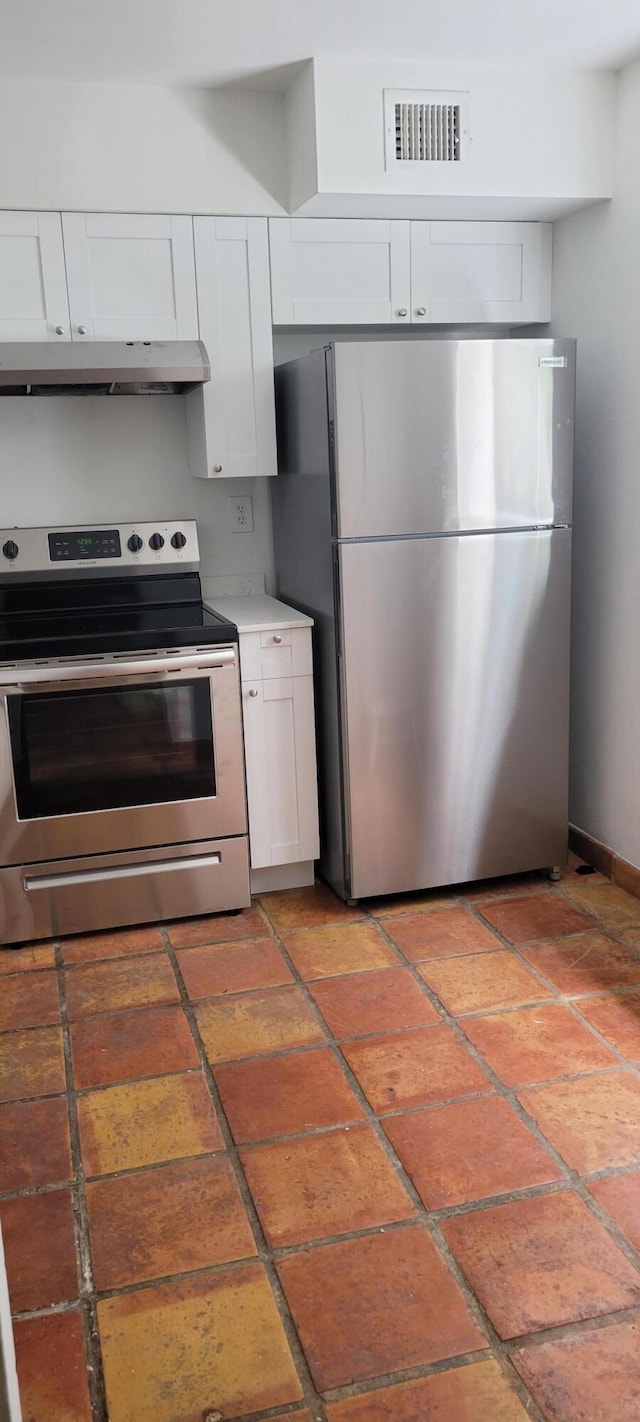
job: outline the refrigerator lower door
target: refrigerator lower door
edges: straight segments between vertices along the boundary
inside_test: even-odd
[[[341,662],[347,878],[349,895],[355,898],[412,890],[547,867],[566,859],[567,817],[569,684],[570,530],[561,529],[340,544]]]

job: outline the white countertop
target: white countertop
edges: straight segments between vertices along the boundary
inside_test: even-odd
[[[239,632],[258,632],[268,629],[283,630],[313,625],[313,619],[307,615],[270,596],[263,594],[207,599],[207,606],[236,624]]]

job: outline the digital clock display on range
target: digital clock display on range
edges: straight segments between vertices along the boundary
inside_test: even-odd
[[[68,531],[48,534],[50,560],[55,561],[71,561],[119,558],[121,554],[120,534],[118,530],[101,530],[97,531]]]

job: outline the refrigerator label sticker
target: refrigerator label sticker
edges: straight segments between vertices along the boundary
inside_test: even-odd
[[[566,356],[543,356],[539,358],[539,366],[542,368],[566,368],[568,364],[568,360]]]

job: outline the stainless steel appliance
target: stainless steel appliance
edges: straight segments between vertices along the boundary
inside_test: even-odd
[[[0,342],[0,396],[75,394],[148,394],[185,393],[210,380],[209,358],[202,341],[182,341],[168,342],[62,342]]]
[[[571,340],[431,340],[420,342],[340,342],[277,369],[279,476],[273,495],[278,594],[315,617],[322,811],[322,873],[345,898],[418,889],[557,865],[567,857],[567,814],[570,572],[575,344]]]
[[[237,628],[202,605],[196,525],[186,522],[0,531],[0,943],[239,908],[250,902]]]

